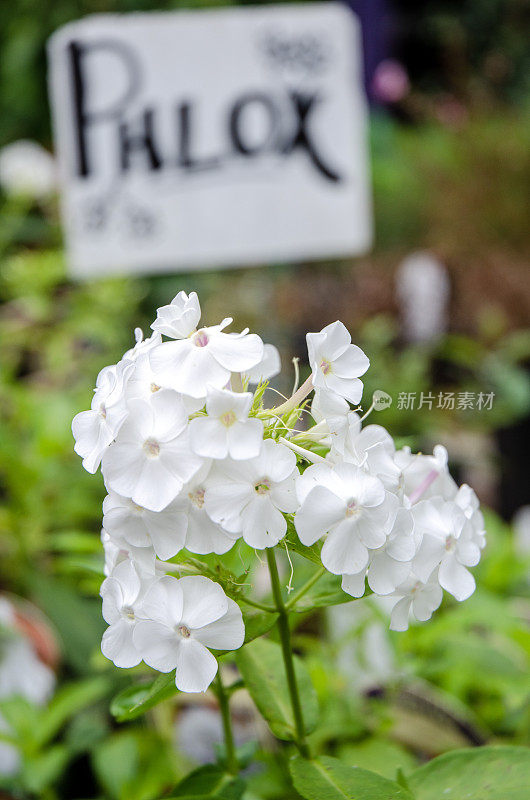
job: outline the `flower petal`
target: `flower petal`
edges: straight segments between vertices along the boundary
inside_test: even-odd
[[[217,620],[228,611],[228,600],[221,586],[213,581],[203,576],[187,576],[182,578],[178,582],[183,594],[182,622],[191,629],[201,628]]]
[[[236,602],[228,597],[228,610],[224,615],[214,622],[204,626],[199,629],[194,630],[193,635],[196,640],[200,641],[203,645],[219,650],[227,650],[238,649],[244,643],[245,630],[241,611]]]
[[[177,658],[175,682],[178,689],[183,692],[193,693],[206,691],[217,673],[218,665],[214,656],[197,640],[192,638],[182,641],[177,654]]]

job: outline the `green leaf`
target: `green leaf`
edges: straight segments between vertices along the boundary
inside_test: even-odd
[[[246,687],[260,712],[277,738],[292,741],[295,737],[295,724],[289,694],[281,648],[277,643],[262,639],[257,639],[245,646],[236,655],[237,666],[244,680]],[[315,691],[308,673],[301,660],[295,656],[294,661],[306,732],[310,732],[315,728],[318,717],[318,705]]]
[[[278,618],[278,613],[258,612],[247,612],[243,611],[243,619],[245,627],[245,644],[250,642],[269,631],[274,625]]]
[[[184,778],[178,785],[172,797],[187,798],[217,798],[221,800],[240,800],[245,788],[245,783],[239,778],[227,773],[220,767],[213,765],[207,765],[197,769]]]
[[[508,746],[488,746],[486,747],[464,749],[447,753],[437,757],[408,776],[408,782],[417,800],[483,800],[528,800],[530,784],[530,749],[524,747]]]
[[[24,764],[22,778],[23,785],[31,792],[40,796],[44,790],[58,779],[64,771],[69,758],[69,754],[67,748],[63,745],[58,744],[35,757],[30,759]]]
[[[290,769],[294,787],[305,800],[414,800],[413,796],[408,790],[389,780],[367,770],[345,765],[337,759],[323,756],[319,759],[309,761],[297,756],[290,761]],[[438,795],[437,800],[442,796]]]
[[[110,708],[111,714],[120,722],[129,721],[143,714],[161,702],[176,694],[178,691],[175,685],[175,676],[173,672],[168,674],[162,674],[153,681],[146,683],[140,683],[126,688],[113,698]]]
[[[322,566],[320,554],[320,545],[317,543],[311,546],[306,546],[301,543],[293,523],[289,518],[287,521],[288,525],[287,534],[284,541],[286,542],[289,549],[297,553],[320,567]]]
[[[32,594],[36,605],[42,609],[58,629],[65,658],[74,669],[81,673],[91,672],[90,660],[92,653],[100,649],[101,636],[106,625],[101,615],[101,601],[81,597],[78,592],[58,581],[33,571],[31,575]]]
[[[56,693],[46,710],[42,712],[34,731],[34,740],[37,746],[41,746],[52,739],[68,719],[72,717],[82,709],[98,700],[105,695],[108,690],[108,681],[103,677],[82,681],[65,686]]]

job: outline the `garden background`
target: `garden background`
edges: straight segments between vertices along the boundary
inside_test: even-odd
[[[99,538],[103,484],[82,470],[73,452],[70,419],[89,404],[90,385],[98,371],[131,346],[134,326],[148,330],[155,308],[168,302],[181,289],[199,292],[207,322],[232,313],[239,329],[247,325],[280,348],[286,376],[291,357],[305,354],[304,335],[340,318],[372,361],[364,397],[378,387],[392,396],[392,406],[376,415],[400,443],[428,453],[438,441],[448,447],[453,474],[474,486],[487,512],[488,545],[476,574],[477,592],[463,606],[448,598],[429,624],[412,626],[407,633],[390,633],[384,609],[367,599],[299,616],[293,622],[296,651],[306,655],[321,707],[321,725],[311,736],[312,746],[390,777],[451,749],[488,743],[528,744],[530,736],[530,512],[520,511],[528,500],[527,440],[530,427],[530,298],[527,187],[530,179],[527,14],[523,0],[476,0],[422,3],[397,0],[386,3],[356,3],[364,23],[376,239],[371,254],[358,259],[136,279],[118,277],[73,284],[66,275],[56,198],[36,199],[3,190],[0,200],[0,578],[2,595],[16,611],[0,639],[0,730],[9,730],[0,744],[0,788],[5,797],[150,800],[171,794],[171,787],[194,766],[214,760],[222,729],[214,697],[177,698],[123,724],[108,712],[109,700],[133,681],[130,672],[115,669],[98,651],[103,623],[98,595],[103,559]],[[87,13],[196,7],[216,4],[131,0],[17,0],[0,8],[0,146],[29,137],[52,149],[46,89],[45,41],[56,28]],[[232,702],[240,753],[257,751],[261,768],[251,773],[245,800],[296,799],[277,752],[246,694],[237,693]],[[6,655],[13,637],[21,637],[30,655],[48,667],[49,698],[37,705],[13,690]],[[426,281],[410,286],[410,258]],[[454,408],[441,406],[440,395],[455,394]],[[491,408],[481,407],[476,398],[494,394]],[[473,394],[473,404],[458,403],[463,392]],[[332,646],[321,644],[324,631]]]

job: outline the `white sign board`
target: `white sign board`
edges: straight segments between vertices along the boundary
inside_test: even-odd
[[[54,34],[50,43],[50,86],[62,190],[63,215],[72,274],[89,276],[115,272],[157,272],[340,256],[365,252],[371,241],[371,214],[367,170],[366,111],[362,87],[360,30],[349,8],[333,2],[180,12],[92,16],[68,25]]]

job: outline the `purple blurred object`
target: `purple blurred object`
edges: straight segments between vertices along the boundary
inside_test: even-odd
[[[410,88],[410,84],[406,70],[398,61],[391,59],[386,59],[379,63],[374,73],[371,86],[371,93],[374,98],[379,101],[386,104],[391,104],[396,103],[403,99],[408,93]]]
[[[380,103],[381,99],[373,92],[373,79],[378,66],[390,56],[391,50],[392,15],[387,0],[345,0],[346,4],[358,15],[362,29],[364,71],[366,92],[370,101]]]

